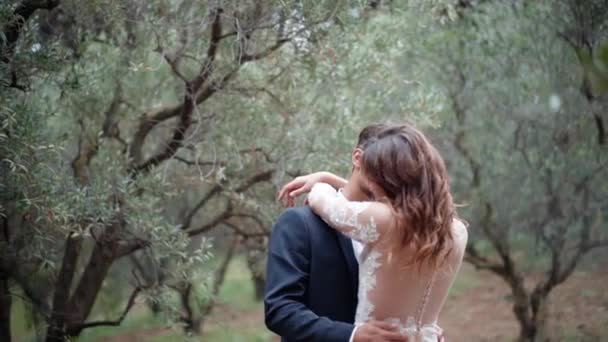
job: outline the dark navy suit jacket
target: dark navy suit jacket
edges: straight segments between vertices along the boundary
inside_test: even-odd
[[[358,265],[353,252],[352,241],[327,225],[308,207],[299,207],[286,210],[279,218],[273,230],[269,245],[265,299],[265,321],[268,328],[282,337],[284,341],[299,341],[348,342],[354,327],[353,323],[357,304],[358,272]]]

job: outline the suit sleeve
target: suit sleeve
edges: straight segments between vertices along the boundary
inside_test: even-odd
[[[288,209],[279,218],[273,230],[270,240],[267,267],[266,289],[264,302],[265,310],[265,323],[270,330],[288,340],[299,341],[311,341],[348,342],[355,326],[348,323],[333,321],[325,317],[320,317],[305,306],[305,299],[309,280],[310,260],[310,244],[309,229],[296,209]]]

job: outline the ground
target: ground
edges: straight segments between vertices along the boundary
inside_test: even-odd
[[[518,326],[512,313],[509,291],[503,281],[490,273],[477,271],[465,264],[446,304],[439,324],[445,329],[447,341],[513,341],[518,334]],[[608,282],[608,273],[603,265],[577,272],[551,295],[549,331],[551,331],[551,341],[608,341],[608,294],[605,290]],[[252,297],[253,290],[249,278],[249,274],[242,259],[236,259],[231,265],[226,283],[222,289],[219,302],[205,326],[203,336],[194,340],[203,341],[237,342],[244,341],[274,341],[278,339],[265,329],[261,303],[254,301]],[[163,326],[160,322],[153,322],[143,316],[146,308],[142,308],[128,319],[120,329],[90,331],[79,340],[85,342],[125,342],[144,341],[159,342],[184,340],[181,330]]]
[[[450,341],[513,341],[518,334],[518,326],[512,311],[509,289],[501,279],[489,273],[476,271],[467,264],[459,276],[462,281],[471,281],[475,283],[466,285],[464,289],[457,291],[451,295],[443,310],[440,322]],[[549,329],[553,341],[608,341],[608,294],[603,290],[608,280],[608,272],[601,272],[595,269],[587,272],[577,272],[551,294],[549,310],[550,314]]]

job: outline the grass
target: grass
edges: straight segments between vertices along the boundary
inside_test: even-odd
[[[144,330],[157,326],[162,326],[164,322],[160,319],[156,318],[147,310],[134,310],[128,315],[120,326],[112,327],[105,327],[89,329],[84,330],[78,340],[80,342],[91,342],[96,341],[103,337],[116,336],[126,334],[133,331]],[[16,341],[36,341],[35,333],[30,326],[26,317],[26,308],[21,300],[14,300],[12,310],[12,316],[11,323],[12,333]]]
[[[83,331],[77,342],[93,342],[105,337],[109,337],[122,335],[137,331],[150,329],[156,327],[163,326],[165,322],[162,318],[155,317],[146,309],[141,310],[133,310],[125,319],[120,326],[114,327],[108,327],[88,329]]]
[[[262,328],[252,329],[245,329],[238,331],[231,331],[223,329],[212,329],[200,340],[210,341],[233,342],[249,341],[256,342],[266,342],[270,340],[272,335],[263,326]]]
[[[261,309],[261,303],[254,300],[254,290],[250,272],[243,258],[235,258],[230,265],[223,285],[219,294],[219,302],[227,305],[234,309],[247,311]]]
[[[262,303],[254,299],[254,288],[251,280],[251,276],[246,264],[244,258],[235,258],[232,262],[229,268],[223,285],[220,291],[218,301],[219,304],[226,307],[231,312],[238,312],[243,315],[248,316],[255,316],[264,309]],[[215,319],[211,319],[205,328],[205,333],[201,340],[207,341],[230,342],[251,341],[256,342],[269,341],[272,335],[261,322],[245,322],[237,329],[231,328],[235,324],[230,324],[224,320],[224,317],[219,316],[216,309]],[[155,342],[162,342],[162,340],[155,340]]]
[[[17,295],[13,297],[11,317],[11,329],[13,336],[22,336],[30,333],[30,329],[27,316],[28,316],[27,310],[21,298],[22,295],[20,291],[19,292],[15,291]]]
[[[227,311],[242,314],[261,312],[262,308],[262,303],[255,300],[253,284],[250,280],[250,274],[244,258],[236,257],[229,266],[225,281],[220,291],[218,302],[218,306],[222,306],[222,310],[217,310],[209,319],[204,329],[205,333],[199,338],[189,340],[226,342],[247,341],[269,341],[271,336],[263,324],[252,324],[234,329],[235,324],[230,322],[234,318],[228,317],[220,317]],[[119,336],[139,331],[143,331],[166,326],[166,320],[156,317],[146,308],[139,308],[131,311],[120,326],[114,327],[103,327],[84,330],[77,342],[93,342],[105,337]],[[15,341],[34,341],[36,336],[27,320],[27,309],[18,296],[13,299],[11,326]],[[160,336],[145,338],[145,341],[163,342],[168,341],[181,341],[189,339],[182,334],[178,327]]]

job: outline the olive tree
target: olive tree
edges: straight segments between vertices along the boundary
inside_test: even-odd
[[[519,341],[537,341],[549,338],[544,328],[547,320],[547,304],[551,291],[570,277],[584,256],[596,248],[608,245],[606,225],[608,175],[604,125],[606,108],[605,74],[606,26],[608,7],[604,2],[521,2],[487,3],[471,9],[463,17],[429,37],[426,46],[433,76],[443,84],[446,107],[445,120],[436,135],[448,160],[457,199],[463,203],[462,214],[469,222],[472,236],[465,259],[479,269],[487,270],[501,277],[508,284],[513,296],[513,312],[521,327]],[[540,272],[544,274],[530,286],[528,274]],[[553,18],[545,22],[539,18]]]
[[[197,331],[201,323],[192,312],[208,313],[213,303],[206,300],[203,308],[192,309],[192,279],[200,279],[198,265],[209,257],[207,248],[192,245],[195,237],[221,226],[229,229],[234,235],[247,237],[267,234],[266,226],[258,216],[252,188],[272,179],[280,168],[278,154],[270,150],[284,134],[284,118],[279,115],[262,115],[269,107],[246,108],[253,101],[275,101],[263,88],[279,77],[292,78],[291,64],[305,56],[315,42],[322,39],[342,8],[342,3],[322,2],[249,1],[237,3],[226,1],[133,1],[127,4],[116,1],[20,1],[2,4],[3,23],[2,70],[4,79],[2,105],[3,230],[1,262],[3,318],[10,314],[11,284],[17,285],[32,304],[32,308],[43,320],[47,341],[63,341],[93,327],[119,325],[141,295],[152,301],[168,298],[167,293],[178,290],[183,304],[161,303],[192,331]],[[112,270],[126,256],[133,264],[132,272],[125,272],[133,284],[116,319],[91,320],[93,309]],[[226,261],[234,254],[235,243],[228,250]],[[225,261],[215,273],[221,280]],[[268,127],[270,131],[263,137],[255,136]],[[265,193],[274,192],[268,185]]]

